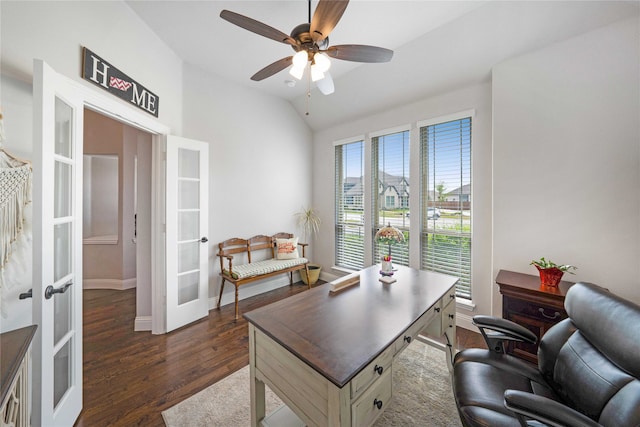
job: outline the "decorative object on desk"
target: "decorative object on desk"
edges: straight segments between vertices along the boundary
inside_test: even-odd
[[[401,243],[405,241],[403,233],[398,228],[391,226],[389,222],[388,225],[382,228],[376,233],[375,238],[380,244],[388,245],[388,254],[382,257],[381,265],[382,264],[381,274],[386,275],[393,275],[393,270],[391,254],[391,246],[397,243]]]
[[[578,268],[569,264],[560,265],[541,257],[540,260],[535,260],[531,261],[530,265],[534,265],[538,269],[541,281],[541,285],[546,286],[557,287],[559,284],[564,273],[575,274],[571,270],[575,270]]]
[[[379,279],[382,283],[389,284],[396,282],[396,279],[391,276],[392,275],[381,273],[383,274]],[[393,274],[392,272],[391,274]]]
[[[390,256],[386,255],[382,256],[381,265],[381,274],[384,275],[393,275],[393,269],[392,260]]]
[[[303,206],[300,211],[294,214],[298,226],[302,231],[304,243],[309,243],[307,237],[315,236],[319,231],[321,220],[317,211],[310,207],[305,207]],[[310,263],[308,264],[309,276],[307,278],[305,273],[301,273],[301,279],[305,284],[309,285],[309,284],[313,285],[318,281],[321,271],[321,265]]]
[[[359,284],[360,280],[360,273],[353,273],[330,282],[330,286],[329,293],[333,294],[341,291],[352,286]]]

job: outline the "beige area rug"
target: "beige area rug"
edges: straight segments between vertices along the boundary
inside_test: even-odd
[[[421,342],[414,340],[399,357],[397,365],[394,365],[393,377],[394,397],[390,404],[374,425],[378,427],[387,426],[412,426],[457,427],[461,426],[453,397],[449,373],[443,352]],[[246,366],[206,389],[161,413],[167,427],[198,427],[210,426],[243,427],[250,426],[249,368]],[[282,405],[281,401],[267,386],[266,391],[267,415]]]

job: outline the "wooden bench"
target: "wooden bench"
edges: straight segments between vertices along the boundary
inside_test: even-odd
[[[305,257],[305,249],[308,244],[304,243],[297,243],[302,249],[302,256],[294,259],[276,259],[276,239],[290,239],[294,235],[289,233],[279,233],[272,236],[258,235],[249,239],[235,238],[226,240],[218,244],[219,249],[217,255],[220,259],[220,275],[222,279],[217,307],[220,307],[224,286],[227,281],[235,285],[235,319],[239,319],[238,298],[238,290],[241,285],[285,273],[289,273],[290,285],[293,285],[293,272],[304,269],[308,278],[308,261]],[[252,262],[252,254],[263,250],[270,250],[270,258]],[[233,265],[234,255],[246,253],[247,263]]]

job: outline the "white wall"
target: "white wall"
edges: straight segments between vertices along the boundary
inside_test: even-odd
[[[215,256],[218,242],[235,237],[247,238],[259,234],[271,235],[281,231],[299,234],[293,214],[311,203],[312,155],[311,132],[289,103],[278,98],[262,94],[205,73],[195,67],[184,66],[184,121],[185,137],[210,142],[210,156],[209,241],[211,249],[210,297],[217,296],[219,289],[219,259]],[[272,286],[261,282],[242,286],[239,291],[241,299]],[[233,286],[227,284],[222,304],[233,301]],[[273,282],[273,287],[289,282],[284,275]]]
[[[634,18],[596,30],[541,50],[502,63],[493,69],[494,187],[494,249],[493,275],[501,268],[535,275],[535,270],[528,265],[531,260],[544,256],[560,263],[569,263],[579,267],[575,276],[565,276],[566,280],[597,283],[624,297],[640,302],[640,126],[640,35],[638,18]],[[494,298],[500,302],[496,291]]]
[[[173,133],[180,134],[182,130],[182,61],[122,2],[43,2],[1,1],[0,6],[0,34],[1,42],[0,95],[7,141],[3,145],[10,153],[31,160],[33,151],[32,132],[32,119],[33,113],[31,81],[33,58],[43,59],[57,71],[96,90],[101,90],[81,78],[81,46],[86,46],[158,95],[160,99],[159,121],[171,127]],[[31,324],[31,300],[17,301],[17,294],[31,288],[31,259],[30,240],[26,240],[26,253],[28,269],[25,274],[18,265],[10,265],[5,271],[5,280],[11,284],[6,286],[8,295],[3,293],[3,303],[6,308],[0,324],[0,331],[7,331]],[[12,259],[9,264],[19,262]]]
[[[315,243],[315,261],[327,268],[334,266],[335,219],[334,182],[334,149],[333,142],[368,133],[439,117],[475,108],[475,116],[473,120],[472,141],[473,223],[472,227],[473,251],[472,260],[473,302],[477,305],[476,312],[489,314],[491,301],[490,297],[493,280],[491,276],[491,98],[491,86],[487,83],[470,86],[449,93],[393,108],[388,108],[385,112],[330,128],[314,134],[314,149],[313,204],[322,216],[321,234]],[[411,188],[420,188],[419,177],[419,160],[411,158]],[[419,192],[413,190],[410,201],[412,211],[418,212]],[[460,316],[462,321],[469,320],[472,313],[465,311]],[[328,274],[341,275],[339,271],[329,269]],[[411,148],[411,154],[420,152],[417,146]],[[411,138],[411,144],[418,144],[418,138]]]

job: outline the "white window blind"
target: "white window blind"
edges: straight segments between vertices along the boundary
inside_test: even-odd
[[[401,244],[395,244],[391,246],[392,263],[409,266],[409,228],[410,214],[407,203],[409,198],[410,189],[409,184],[409,131],[401,131],[372,138],[372,202],[373,222],[372,237],[381,228],[388,224],[396,227],[404,233],[405,242]],[[381,256],[388,254],[389,248],[385,245],[381,245],[373,238],[373,251],[374,263],[380,262]]]
[[[421,207],[422,213],[421,236],[421,268],[460,277],[456,293],[458,297],[471,299],[471,220],[472,216],[471,207],[472,188],[471,177],[471,143],[472,121],[470,117],[420,127],[421,177]]]
[[[364,207],[363,203],[364,147],[364,141],[359,141],[335,146],[335,198],[336,209],[335,214],[335,262],[337,266],[354,269],[364,269]]]

